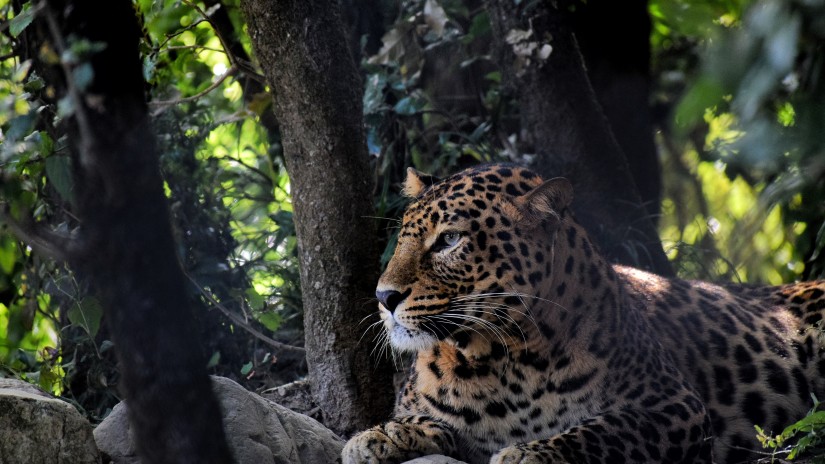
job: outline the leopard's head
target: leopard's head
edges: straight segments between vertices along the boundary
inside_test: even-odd
[[[572,199],[572,187],[566,179],[558,178],[543,182],[538,175],[524,168],[508,165],[486,165],[465,170],[441,181],[409,168],[404,191],[412,200],[404,214],[395,252],[377,286],[380,313],[391,344],[400,350],[415,351],[428,348],[439,340],[450,339],[462,345],[475,335],[503,341],[515,332],[552,274],[555,234]]]

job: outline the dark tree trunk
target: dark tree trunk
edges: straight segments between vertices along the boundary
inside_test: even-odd
[[[75,108],[68,126],[75,178],[76,214],[80,222],[79,243],[67,253],[71,264],[100,297],[119,360],[124,391],[140,455],[145,463],[224,463],[232,461],[222,430],[219,406],[213,394],[187,297],[186,284],[177,257],[159,170],[158,156],[147,119],[141,63],[138,48],[140,31],[131,2],[123,0],[65,1],[53,0],[44,12],[54,34],[53,49],[62,53],[66,40],[85,39],[106,47],[88,58],[93,70],[93,82],[85,89],[68,77],[67,93]]]
[[[371,342],[358,343],[367,324],[358,324],[376,310],[371,298],[378,276],[378,254],[371,199],[372,186],[362,122],[362,85],[352,59],[336,3],[328,0],[247,0],[241,3],[255,51],[273,90],[276,116],[280,124],[286,161],[291,180],[297,237],[301,252],[301,280],[303,291],[307,358],[313,394],[323,412],[325,423],[338,433],[347,434],[387,418],[394,399],[389,362],[385,359],[380,364],[369,356]]]
[[[574,211],[611,261],[650,269],[665,276],[673,273],[650,217],[645,210],[625,157],[614,136],[590,84],[573,30],[574,19],[563,1],[555,9],[550,2],[524,2],[520,7],[507,0],[490,0],[488,4],[493,28],[497,60],[504,73],[505,83],[509,89],[517,89],[527,150],[537,154],[536,169],[547,177],[560,176],[569,177],[575,188]],[[527,45],[530,41],[538,43],[528,62],[518,69],[513,45]],[[519,43],[513,30],[532,31],[531,35]],[[552,53],[544,59],[538,54],[544,44],[552,45]],[[529,11],[524,11],[525,5],[531,6]]]
[[[647,8],[647,0],[592,0],[579,5],[574,15],[575,29],[591,84],[616,139],[624,154],[643,205],[655,224],[659,218],[662,189],[661,167],[654,139],[654,130],[650,102],[650,43],[651,23]],[[609,40],[609,38],[621,38],[621,40]]]

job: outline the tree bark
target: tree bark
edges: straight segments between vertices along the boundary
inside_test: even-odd
[[[624,155],[613,134],[590,84],[573,30],[573,19],[569,11],[574,5],[561,2],[554,8],[550,2],[524,2],[518,7],[508,0],[488,0],[498,63],[503,72],[506,86],[518,92],[524,140],[537,155],[536,168],[547,177],[568,176],[575,188],[576,199],[573,205],[578,217],[611,261],[645,268],[664,275],[673,273],[650,217],[645,210]],[[513,45],[525,45],[532,41],[538,44],[529,61],[520,68],[514,65],[518,58]],[[533,31],[529,37],[520,42],[510,33],[514,30]],[[552,45],[552,53],[543,60],[538,54],[544,44]]]
[[[596,96],[627,162],[642,203],[656,225],[660,212],[662,188],[661,167],[654,139],[654,128],[650,102],[650,43],[651,23],[647,7],[647,0],[627,0],[619,2],[610,0],[593,0],[579,4],[574,14],[574,32],[579,41],[588,76]],[[618,37],[622,40],[609,40]]]
[[[159,171],[158,155],[147,118],[141,62],[138,48],[140,31],[131,3],[124,0],[67,1],[51,0],[44,12],[52,33],[53,49],[63,56],[68,41],[82,39],[105,45],[105,49],[63,64],[67,71],[76,71],[87,62],[93,69],[93,79],[87,88],[74,77],[65,76],[66,91],[74,109],[69,122],[69,136],[75,180],[76,214],[80,223],[78,244],[68,251],[69,262],[92,287],[101,301],[118,356],[124,391],[140,457],[146,463],[224,463],[233,461],[223,434],[219,406],[212,392],[204,357],[199,349],[196,330],[172,236],[168,208]]]
[[[274,109],[281,128],[285,157],[291,180],[296,230],[301,256],[301,280],[304,302],[305,334],[309,375],[314,396],[321,408],[326,425],[345,435],[387,418],[394,399],[389,362],[370,359],[371,343],[359,341],[367,324],[358,325],[364,318],[376,312],[374,305],[369,305],[378,275],[378,253],[372,213],[372,186],[362,121],[362,85],[352,59],[336,3],[328,0],[246,0],[241,3],[255,52],[274,91]]]

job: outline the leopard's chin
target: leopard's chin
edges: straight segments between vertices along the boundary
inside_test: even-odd
[[[396,349],[403,352],[417,352],[429,349],[438,342],[438,339],[431,334],[421,331],[407,328],[397,323],[391,327],[387,327],[390,344]]]

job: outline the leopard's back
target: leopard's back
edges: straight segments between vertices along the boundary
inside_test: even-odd
[[[717,460],[730,463],[754,460],[754,454],[744,450],[759,448],[754,424],[775,435],[805,415],[813,405],[812,397],[825,398],[825,334],[821,325],[825,311],[825,281],[807,282],[778,286],[718,285],[706,282],[666,279],[631,268],[616,266],[631,295],[637,300],[665,349],[670,352],[678,367],[700,393],[713,422]]]

